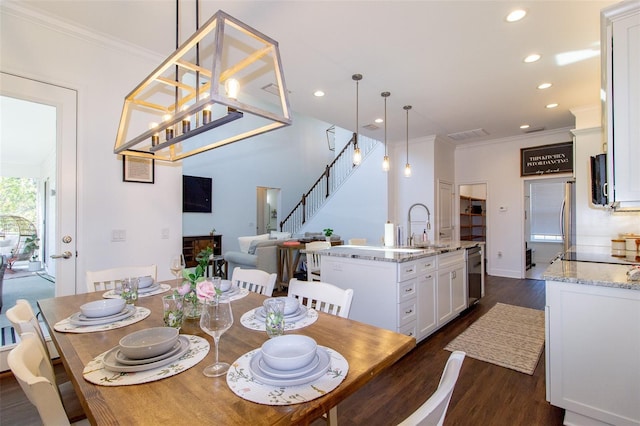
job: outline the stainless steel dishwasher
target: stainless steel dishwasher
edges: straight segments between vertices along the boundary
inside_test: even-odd
[[[483,271],[482,265],[483,261],[482,249],[479,245],[475,247],[466,248],[467,275],[468,289],[468,302],[467,306],[469,307],[478,302],[482,295]]]

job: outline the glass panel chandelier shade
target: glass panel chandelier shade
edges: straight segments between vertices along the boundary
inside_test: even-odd
[[[352,78],[356,83],[356,126],[354,134],[354,142],[353,165],[356,166],[360,165],[362,158],[361,151],[358,144],[359,120],[359,82],[364,77],[360,74],[353,74]]]
[[[404,172],[405,177],[411,177],[412,172],[411,167],[409,161],[409,111],[412,107],[411,105],[407,105],[402,108],[406,111],[406,162]]]
[[[218,11],[126,97],[117,134],[114,153],[166,161],[175,161],[292,124],[287,90],[277,42],[222,11]]]
[[[384,99],[384,124],[385,122],[384,131],[384,146],[385,150],[383,159],[382,166],[383,171],[388,172],[390,168],[390,162],[389,157],[387,151],[387,99],[390,95],[390,92],[382,92],[381,95]]]

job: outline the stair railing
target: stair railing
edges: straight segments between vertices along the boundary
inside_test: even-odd
[[[325,170],[306,193],[302,195],[301,199],[288,215],[280,222],[280,230],[284,232],[297,233],[303,225],[317,213],[326,202],[348,178],[352,174],[356,167],[353,163],[353,155],[356,136],[354,132],[351,139],[331,163],[326,166]],[[379,141],[360,135],[358,137],[358,145],[362,154],[362,160],[363,162]]]

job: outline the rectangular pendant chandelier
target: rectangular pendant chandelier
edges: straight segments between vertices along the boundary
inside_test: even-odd
[[[118,154],[172,162],[292,124],[288,96],[277,42],[222,11],[218,11],[126,97],[118,129],[114,152]]]

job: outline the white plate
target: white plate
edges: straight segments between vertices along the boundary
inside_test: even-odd
[[[133,359],[127,358],[119,349],[115,353],[115,358],[118,363],[126,365],[139,365],[146,364],[162,360],[170,357],[174,355],[180,351],[182,347],[182,343],[179,339],[174,346],[167,352],[163,354],[154,357],[143,359]]]
[[[106,353],[103,360],[104,369],[115,372],[137,372],[144,371],[164,366],[178,359],[188,351],[189,347],[189,341],[187,337],[181,335],[179,338],[181,345],[177,353],[167,358],[154,362],[138,365],[126,365],[119,363],[116,359],[116,353],[119,349],[119,347],[115,347]]]
[[[240,289],[238,286],[232,285],[227,291],[223,291],[222,294],[227,296],[231,296],[234,295],[240,291]]]
[[[306,317],[308,310],[306,306],[300,305],[298,310],[292,314],[284,316],[285,323],[290,322],[295,322],[300,320]],[[266,318],[264,307],[260,307],[255,309],[254,314],[255,312],[256,319],[264,321]]]
[[[301,385],[315,380],[323,376],[328,370],[330,368],[331,360],[330,356],[324,348],[318,346],[317,354],[319,358],[319,361],[316,367],[308,373],[302,376],[291,378],[276,378],[262,372],[259,366],[262,355],[260,351],[255,354],[250,362],[250,371],[254,378],[259,382],[266,385],[278,386],[280,387]]]
[[[122,320],[127,318],[131,316],[136,312],[136,308],[132,305],[128,305],[122,312],[118,314],[113,316],[93,319],[84,319],[80,318],[80,316],[84,317],[80,312],[73,314],[69,319],[70,324],[76,326],[89,326],[106,324]]]
[[[161,287],[159,284],[155,283],[145,288],[139,288],[138,291],[139,294],[144,294],[152,292],[157,290]]]
[[[85,315],[81,313],[83,312],[76,313],[77,317],[78,320],[87,322],[100,321],[106,319],[112,319],[118,317],[119,317],[126,312],[127,312],[127,307],[125,304],[125,306],[122,310],[117,313],[111,315],[99,317],[88,317]]]
[[[295,378],[303,376],[310,373],[319,365],[320,359],[317,353],[313,360],[307,365],[298,369],[285,371],[283,370],[274,369],[267,365],[261,355],[257,363],[257,366],[261,371],[263,373],[274,378]]]

